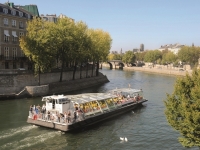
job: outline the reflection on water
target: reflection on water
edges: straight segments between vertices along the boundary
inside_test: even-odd
[[[106,149],[111,150],[119,150],[123,149],[130,150],[147,150],[145,149],[158,150],[168,149],[175,150],[185,149],[179,144],[177,139],[179,134],[170,127],[167,122],[164,113],[164,109],[165,109],[163,101],[166,97],[166,93],[172,93],[174,83],[176,78],[175,77],[138,72],[117,70],[111,70],[103,69],[101,73],[106,74],[110,82],[103,85],[96,86],[91,88],[68,93],[66,94],[72,94],[90,92],[105,92],[114,88],[128,87],[128,84],[131,84],[131,87],[136,88],[143,89],[145,98],[149,100],[144,106],[138,109],[119,116],[95,126],[85,129],[80,132],[64,134],[60,132],[42,127],[38,127],[27,124],[26,122],[29,106],[33,104],[37,104],[42,105],[41,98],[34,98],[14,100],[4,101],[0,101],[0,118],[1,122],[0,127],[0,150],[33,149],[43,149],[47,150],[52,149],[60,150],[64,149],[87,150],[91,150],[95,149],[102,150]],[[128,141],[123,143],[120,139],[120,137],[127,137]],[[191,149],[197,149],[196,147]]]

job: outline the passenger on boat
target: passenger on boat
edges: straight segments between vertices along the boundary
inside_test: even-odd
[[[42,119],[45,119],[46,109],[46,108],[45,104],[43,104],[41,112],[42,112]]]
[[[34,116],[33,115],[33,107],[34,106],[30,105],[29,114],[30,117]]]
[[[60,122],[60,120],[61,116],[60,116],[59,112],[56,112],[57,120],[55,121]]]
[[[71,115],[70,110],[67,115],[67,122],[70,123],[71,121]]]
[[[60,119],[63,124],[65,121],[64,114],[60,113]]]
[[[141,100],[140,99],[139,93],[137,96],[137,101]]]
[[[73,122],[76,122],[77,117],[77,113],[78,112],[74,111],[74,115]]]
[[[132,101],[137,102],[137,96],[135,94],[134,99],[134,100]]]
[[[47,119],[50,120],[50,111],[48,111],[47,114]]]

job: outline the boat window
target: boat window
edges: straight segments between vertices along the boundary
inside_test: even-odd
[[[116,105],[118,101],[118,98],[116,96],[114,99],[113,97],[113,101]]]
[[[100,111],[100,107],[98,103],[96,102],[98,101],[92,101],[90,102],[89,102],[94,112],[96,112]]]
[[[106,102],[108,106],[110,109],[115,108],[114,99],[110,98],[105,100],[107,101]]]
[[[93,110],[90,105],[90,102],[86,102],[88,103],[84,103],[79,105],[80,107],[83,111],[85,113],[93,112]]]
[[[102,110],[107,110],[108,108],[108,107],[105,100],[101,100],[97,102],[99,103]]]

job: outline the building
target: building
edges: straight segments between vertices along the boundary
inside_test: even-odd
[[[56,23],[58,18],[56,15],[57,14],[50,14],[52,15],[47,14],[46,16],[42,14],[39,16],[45,21],[52,22]]]
[[[25,56],[19,45],[19,39],[26,34],[26,22],[31,19],[32,19],[34,15],[20,6],[14,5],[14,3],[8,3],[10,2],[3,4],[0,3],[0,54],[0,69],[17,69],[19,68],[32,69],[32,66],[28,59]]]
[[[70,17],[68,17],[65,15],[61,14],[58,16],[55,15],[57,14],[50,14],[52,15],[47,14],[46,16],[42,14],[39,16],[45,21],[52,22],[56,23],[59,18],[68,18]],[[70,18],[71,20],[72,21],[74,21],[74,19]]]
[[[134,54],[136,52],[143,52],[144,50],[144,44],[140,44],[140,48],[134,48],[133,50]]]
[[[163,46],[162,44],[161,47],[157,50],[163,51],[164,50],[168,50],[174,53],[174,54],[178,54],[178,51],[185,45],[181,45],[177,43],[175,44],[168,44]]]
[[[140,44],[140,51],[144,51],[144,44]]]

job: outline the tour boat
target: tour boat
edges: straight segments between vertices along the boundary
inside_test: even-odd
[[[56,95],[46,96],[42,98],[42,101],[46,102],[41,109],[39,106],[31,107],[29,111],[29,115],[27,121],[28,123],[33,124],[38,126],[42,126],[62,131],[69,131],[79,129],[83,129],[88,126],[93,125],[113,117],[121,114],[135,109],[143,103],[147,101],[143,96],[143,91],[140,89],[124,88],[122,89],[116,89],[109,91],[106,93],[88,93],[73,95]]]

